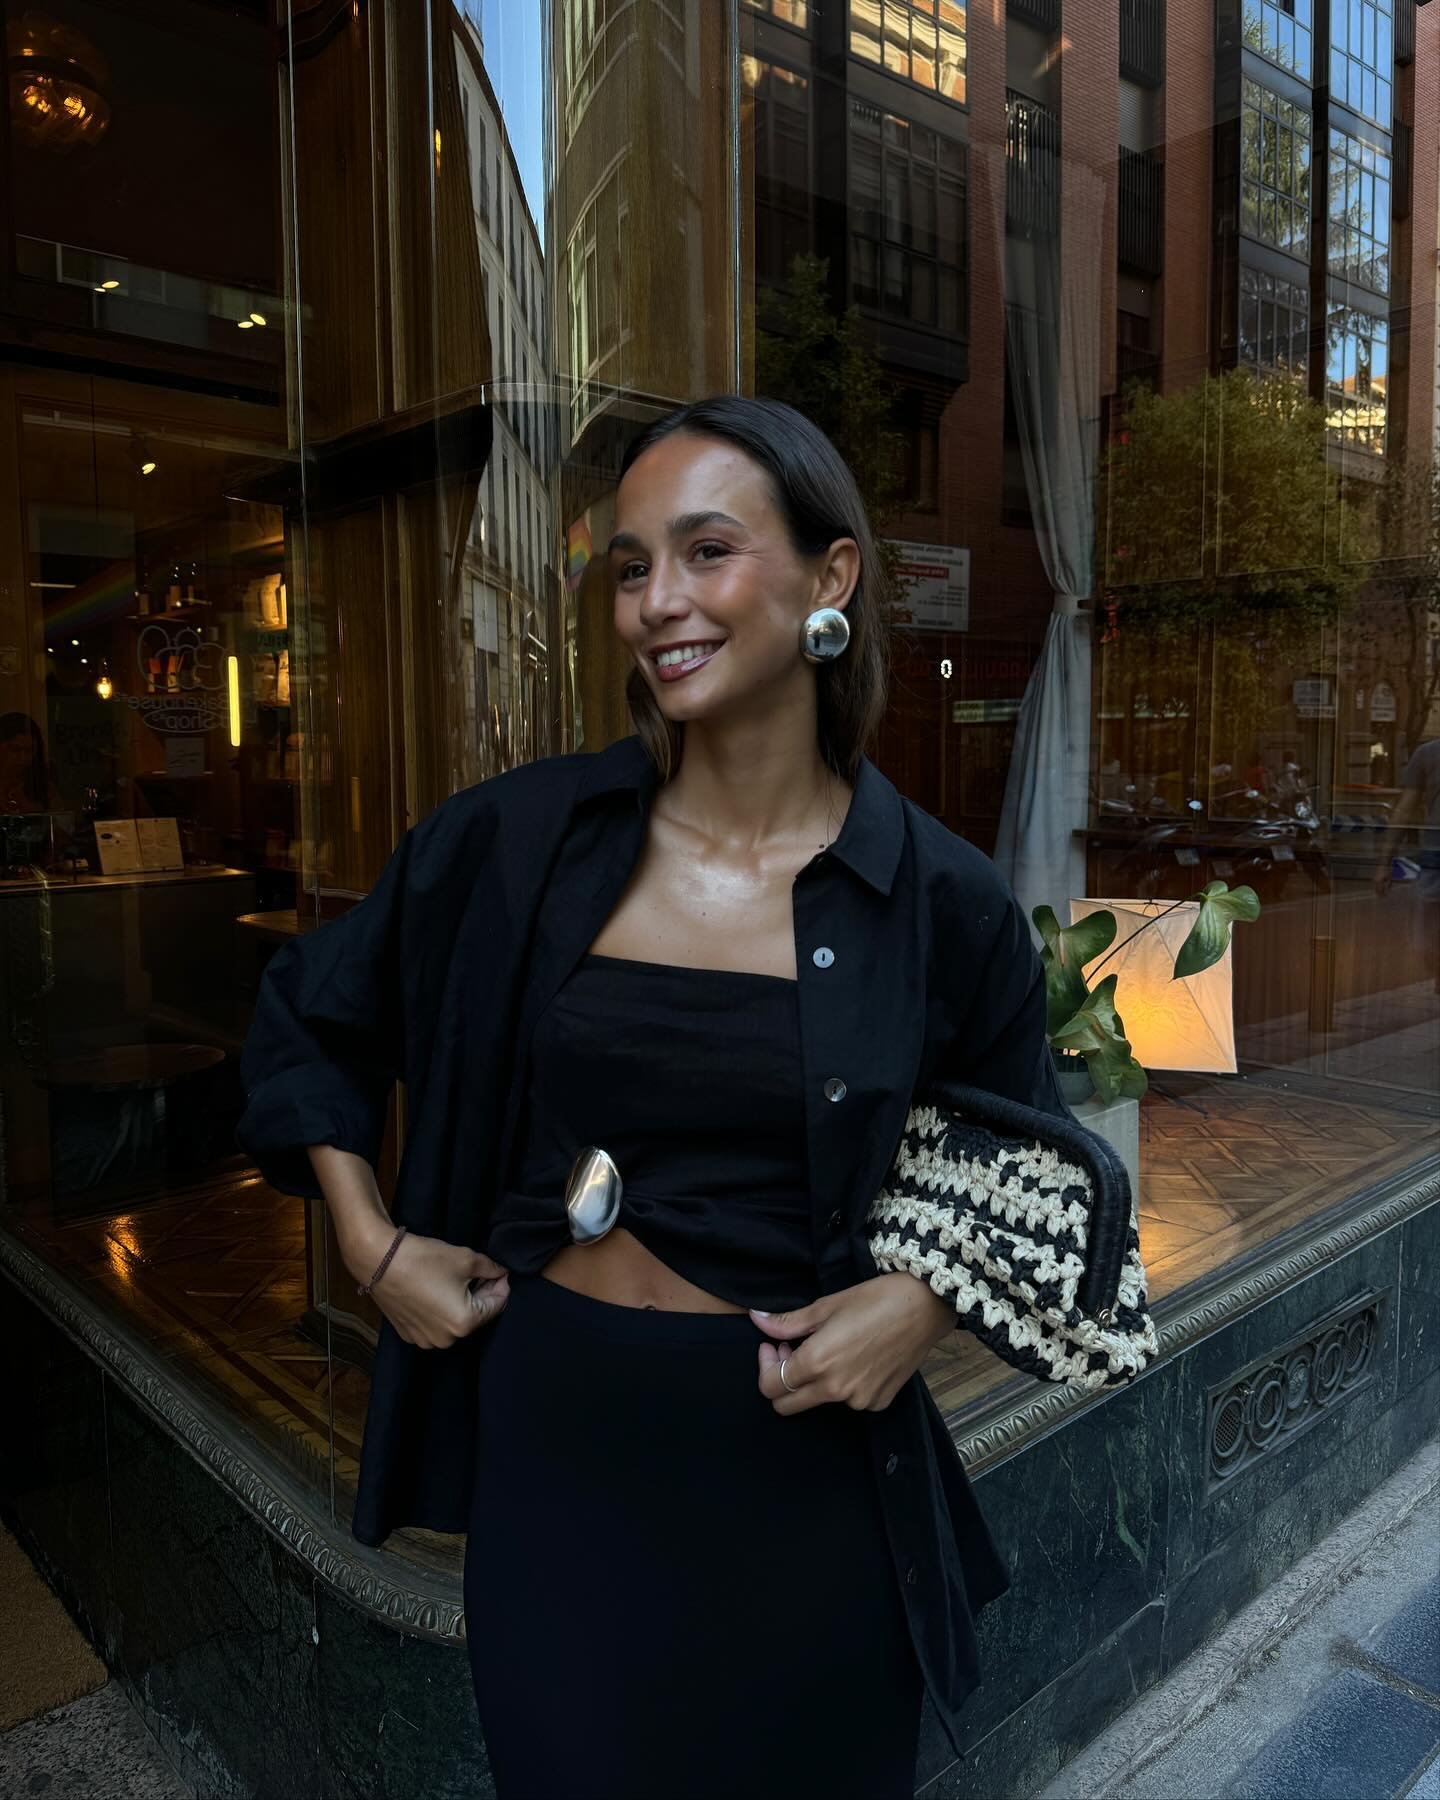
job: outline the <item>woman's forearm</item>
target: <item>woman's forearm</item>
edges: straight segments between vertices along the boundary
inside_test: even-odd
[[[310,1146],[307,1152],[329,1210],[342,1260],[358,1280],[367,1280],[395,1234],[395,1227],[379,1195],[373,1169],[362,1156],[328,1145]]]

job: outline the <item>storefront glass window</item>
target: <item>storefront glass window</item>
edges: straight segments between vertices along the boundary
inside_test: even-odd
[[[216,15],[211,32],[189,44],[142,8],[117,32],[113,9],[80,3],[57,14],[6,8],[9,55],[37,69],[11,82],[3,309],[14,355],[0,378],[0,544],[4,558],[0,722],[0,1105],[4,1115],[3,1216],[107,1308],[128,1311],[154,1348],[223,1383],[224,1343],[269,1330],[275,1303],[234,1272],[213,1284],[198,1273],[208,1245],[265,1243],[277,1292],[295,1277],[297,1208],[255,1195],[230,1136],[240,1101],[235,1069],[260,914],[294,909],[301,852],[294,556],[278,497],[295,468],[284,388],[286,307],[276,200],[281,145],[267,32],[239,15]],[[209,105],[192,114],[183,95],[203,90]]]
[[[1435,632],[1428,459],[1435,418],[1429,276],[1413,290],[1426,367],[1396,388],[1388,361],[1392,168],[1388,135],[1364,136],[1310,86],[1316,22],[1307,0],[1239,7],[1240,41],[1221,49],[1213,91],[1183,94],[1164,82],[1179,58],[1210,55],[1210,16],[1163,4],[1122,8],[1119,81],[1100,67],[1107,46],[1042,0],[995,19],[970,10],[966,49],[975,83],[965,116],[919,94],[892,8],[852,9],[846,47],[817,14],[811,45],[787,41],[789,269],[755,254],[756,383],[821,418],[859,471],[896,567],[895,686],[878,761],[911,797],[996,856],[1029,905],[1111,900],[1153,915],[1216,881],[1255,889],[1262,913],[1234,944],[1224,1025],[1235,1046],[1201,1056],[1134,975],[1119,975],[1117,1003],[1148,1063],[1149,1089],[1134,1114],[1142,1246],[1160,1299],[1210,1281],[1430,1152],[1437,1095],[1435,1022],[1416,1027],[1438,974],[1418,843],[1390,823],[1418,819],[1428,745],[1440,730],[1440,691],[1413,655]],[[963,1341],[937,1354],[930,1375],[943,1405],[979,1407],[1004,1372]],[[936,329],[947,355],[934,355],[926,258],[934,241],[964,298]],[[771,129],[773,75],[757,54],[747,90],[757,145]],[[1328,149],[1326,230],[1311,234],[1316,139]],[[1082,718],[1042,707],[1045,680],[1088,695]],[[811,146],[810,207],[795,192],[794,159]],[[1359,292],[1311,313],[1329,278]],[[756,231],[773,192],[756,157]],[[945,154],[954,184],[925,186]],[[1252,52],[1286,73],[1265,83]],[[755,51],[779,46],[757,25]]]
[[[1435,220],[1408,157],[1386,5],[1236,0],[1216,25],[1205,8],[1134,0],[1110,37],[1045,0],[977,10],[939,0],[750,0],[733,10],[700,0],[542,0],[521,30],[508,0],[342,8],[285,0],[282,31],[253,7],[46,0],[46,80],[12,87],[0,385],[0,1078],[5,1172],[0,1230],[20,1237],[198,1391],[243,1439],[348,1517],[378,1315],[343,1271],[322,1208],[269,1191],[234,1149],[239,1049],[266,957],[366,893],[401,831],[451,792],[528,759],[607,743],[629,729],[603,559],[618,463],[637,428],[681,400],[730,389],[786,398],[821,423],[857,471],[894,576],[892,701],[873,757],[904,794],[997,859],[1028,907],[1112,900],[1155,912],[1217,881],[1254,888],[1262,914],[1236,935],[1220,1044],[1205,1058],[1167,1046],[1158,1002],[1122,970],[1116,998],[1150,1078],[1139,1105],[1074,1104],[1133,1157],[1142,1244],[1159,1304],[1212,1289],[1434,1152],[1440,926],[1440,616],[1437,611]],[[958,1339],[926,1371],[953,1417],[995,1403],[1002,1366]],[[393,1551],[453,1572],[460,1546],[406,1532]],[[381,1161],[386,1186],[405,1138],[401,1095]],[[8,0],[11,54],[39,15]],[[1213,85],[1166,75],[1214,65]]]

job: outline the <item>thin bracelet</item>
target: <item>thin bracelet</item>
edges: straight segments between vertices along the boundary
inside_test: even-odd
[[[357,1294],[367,1295],[384,1274],[408,1228],[402,1224],[398,1229],[389,1247],[368,1283],[357,1287]]]

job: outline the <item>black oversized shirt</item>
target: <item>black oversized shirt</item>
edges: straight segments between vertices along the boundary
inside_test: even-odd
[[[495,1196],[506,1184],[535,1022],[612,913],[640,855],[658,775],[637,736],[597,753],[576,753],[532,762],[455,794],[405,834],[371,893],[344,917],[282,947],[267,968],[241,1062],[248,1102],[237,1135],[266,1178],[283,1192],[319,1196],[305,1147],[328,1143],[377,1161],[392,1084],[404,1081],[406,1133],[392,1212],[414,1232],[482,1249]],[[793,906],[812,1242],[823,1294],[875,1275],[864,1221],[899,1144],[910,1099],[935,1077],[964,1082],[1065,1117],[1045,1041],[1043,979],[1024,917],[991,862],[899,794],[866,758],[840,836],[795,876]],[[918,1372],[885,1411],[864,1415],[900,1592],[931,1698],[953,1740],[960,1706],[979,1678],[972,1615],[1008,1585],[938,1409]],[[483,1328],[446,1351],[418,1349],[381,1322],[351,1530],[372,1546],[403,1524],[457,1533],[467,1528],[473,1467],[477,1365],[487,1336]]]

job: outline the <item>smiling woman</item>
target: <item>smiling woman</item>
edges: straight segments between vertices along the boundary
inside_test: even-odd
[[[1148,0],[1116,9],[933,0],[0,0],[14,62],[42,13],[52,80],[94,97],[99,136],[25,121],[15,65],[0,184],[0,713],[32,722],[0,748],[0,1239],[12,1364],[0,1498],[119,1646],[120,1674],[199,1782],[303,1797],[374,1784],[377,1742],[392,1800],[488,1793],[472,1673],[502,1779],[524,1795],[549,1744],[593,1759],[553,1785],[586,1800],[609,1778],[677,1793],[900,1789],[918,1669],[934,1704],[926,1789],[1040,1790],[1062,1757],[1395,1466],[1433,1415],[1440,945],[1440,672],[1433,629],[1435,307],[1406,304],[1435,266],[1440,5],[1406,5],[1361,43],[1342,7]],[[1233,1074],[1143,1046],[1144,974],[1118,957],[1098,976],[1151,1079],[1141,1100],[1074,1102],[1127,1153],[1162,1357],[1108,1399],[1042,1389],[940,1318],[914,1276],[876,1277],[861,1227],[917,1084],[940,1074],[1042,1109],[1056,1104],[1033,991],[1032,920],[1100,904],[1142,919],[1219,883],[1260,897],[1226,964]],[[1375,1356],[1266,1421],[1254,1368],[1311,1362],[1363,1302]],[[247,1620],[316,1593],[302,1658],[255,1655]],[[587,1167],[612,1182],[593,1242],[571,1240],[567,1199]],[[1006,1565],[1015,1590],[984,1622],[998,1658],[978,1693],[973,1619]],[[79,1337],[107,1360],[101,1381],[69,1379]],[[584,1666],[596,1716],[566,1716],[571,1672]]]
[[[887,576],[854,478],[832,445],[801,413],[781,402],[720,396],[686,405],[636,436],[623,461],[609,556],[615,580],[615,629],[635,663],[625,690],[636,729],[662,771],[678,765],[686,720],[729,688],[781,679],[797,686],[804,674],[788,655],[802,618],[795,605],[843,610],[849,634],[845,655],[824,659],[813,684],[816,730],[823,760],[838,777],[852,778],[861,744],[871,739],[885,710],[889,653]],[[724,668],[714,651],[699,662],[712,673],[679,703],[660,702],[661,654],[715,644],[727,650]]]
[[[879,1271],[865,1235],[868,1210],[917,1087],[983,1075],[990,1090],[1063,1116],[1044,1041],[1044,980],[1015,903],[985,858],[901,800],[864,751],[884,704],[879,569],[863,503],[843,460],[813,424],[781,405],[727,397],[684,409],[643,436],[626,462],[614,506],[615,629],[632,662],[630,703],[647,728],[596,757],[550,758],[449,800],[408,836],[375,891],[336,928],[294,945],[269,968],[246,1054],[245,1142],[274,1178],[324,1195],[348,1266],[384,1314],[355,1529],[371,1542],[399,1523],[464,1521],[467,1637],[480,1719],[501,1796],[561,1793],[619,1800],[668,1792],[689,1745],[710,1745],[685,1791],[719,1798],[753,1787],[907,1800],[914,1787],[922,1690],[955,1740],[958,1709],[979,1676],[973,1617],[1007,1579],[918,1371],[956,1316],[922,1274]],[[380,1207],[372,1169],[379,1106],[391,1075],[403,1075],[414,1122],[393,1210]],[[805,1622],[807,1654],[779,1680],[754,1650],[755,1620],[767,1615]],[[597,1231],[574,1232],[567,1189],[599,1163],[614,1201]],[[473,1467],[462,1416],[424,1392],[451,1365],[478,1388]],[[847,1683],[867,1695],[863,1733],[837,1725],[832,1697]],[[431,1093],[496,1092],[488,1118],[451,1114]],[[546,1671],[560,1639],[585,1680],[558,1690]],[[522,849],[520,809],[539,833]]]

